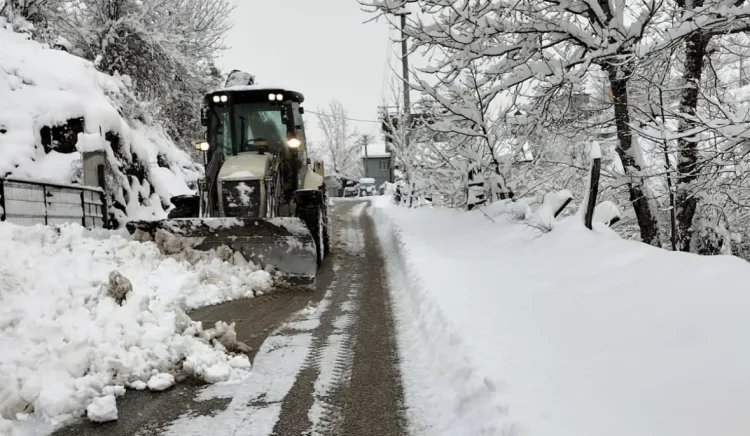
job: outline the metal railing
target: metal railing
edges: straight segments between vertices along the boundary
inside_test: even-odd
[[[0,221],[5,221],[21,225],[32,225],[36,224],[53,225],[68,223],[78,223],[89,229],[106,228],[105,211],[105,199],[103,190],[99,188],[74,185],[67,185],[8,178],[0,179]]]

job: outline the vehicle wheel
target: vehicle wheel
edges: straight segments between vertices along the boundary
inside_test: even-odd
[[[323,252],[324,256],[328,256],[330,254],[331,246],[331,223],[328,206],[324,204],[322,215],[324,219],[323,230]]]
[[[320,267],[327,253],[325,246],[326,233],[326,225],[324,213],[324,209],[320,206],[318,209],[318,237],[316,241],[317,259],[318,266]]]
[[[324,258],[323,237],[325,227],[324,218],[324,211],[319,192],[315,191],[298,191],[297,198],[296,216],[303,220],[307,227],[313,237],[316,251],[317,265],[320,266]]]

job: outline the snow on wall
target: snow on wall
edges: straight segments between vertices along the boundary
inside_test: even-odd
[[[189,156],[172,142],[158,125],[147,125],[142,121],[124,119],[124,105],[135,104],[128,92],[128,77],[114,77],[98,72],[90,62],[62,51],[48,48],[20,33],[14,33],[0,17],[0,177],[11,176],[58,183],[82,182],[76,178],[76,167],[80,168],[82,152],[104,147],[112,170],[110,193],[123,210],[113,211],[119,221],[131,217],[164,217],[172,195],[191,192],[188,185],[199,177],[199,167],[190,160]],[[76,150],[52,151],[46,154],[41,132],[42,128],[65,125],[70,119],[84,118],[84,132],[78,133],[79,143]]]

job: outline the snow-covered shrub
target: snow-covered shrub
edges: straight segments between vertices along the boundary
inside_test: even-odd
[[[27,34],[13,32],[7,22],[0,16],[0,177],[16,177],[60,183],[80,182],[80,165],[85,144],[92,144],[92,137],[98,139],[107,156],[109,212],[114,220],[120,223],[129,218],[164,218],[172,196],[193,192],[189,186],[199,177],[200,167],[168,137],[164,130],[149,118],[128,87],[128,78],[108,75],[97,71],[92,63],[63,51],[48,48],[38,42],[30,40]],[[60,138],[64,138],[65,146],[59,146]]]

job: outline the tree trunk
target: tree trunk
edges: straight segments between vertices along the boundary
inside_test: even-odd
[[[656,246],[661,246],[657,220],[643,191],[643,180],[641,174],[632,174],[638,172],[642,169],[635,158],[635,153],[632,148],[632,132],[628,107],[627,84],[628,77],[620,75],[620,68],[610,65],[607,69],[613,98],[616,128],[618,140],[618,145],[616,149],[621,161],[626,175],[631,176],[628,185],[629,194],[638,222],[643,242]]]
[[[698,197],[693,194],[693,182],[698,178],[699,172],[697,167],[698,159],[698,142],[689,138],[679,138],[678,143],[678,150],[676,186],[677,228],[677,238],[680,251],[689,251],[694,232],[693,223],[698,204]],[[685,69],[683,73],[684,85],[680,103],[680,111],[689,117],[695,115],[698,103],[699,89],[706,47],[708,39],[703,32],[695,32],[688,37],[685,48]],[[679,127],[680,132],[688,131],[696,126],[692,119],[681,119]]]

